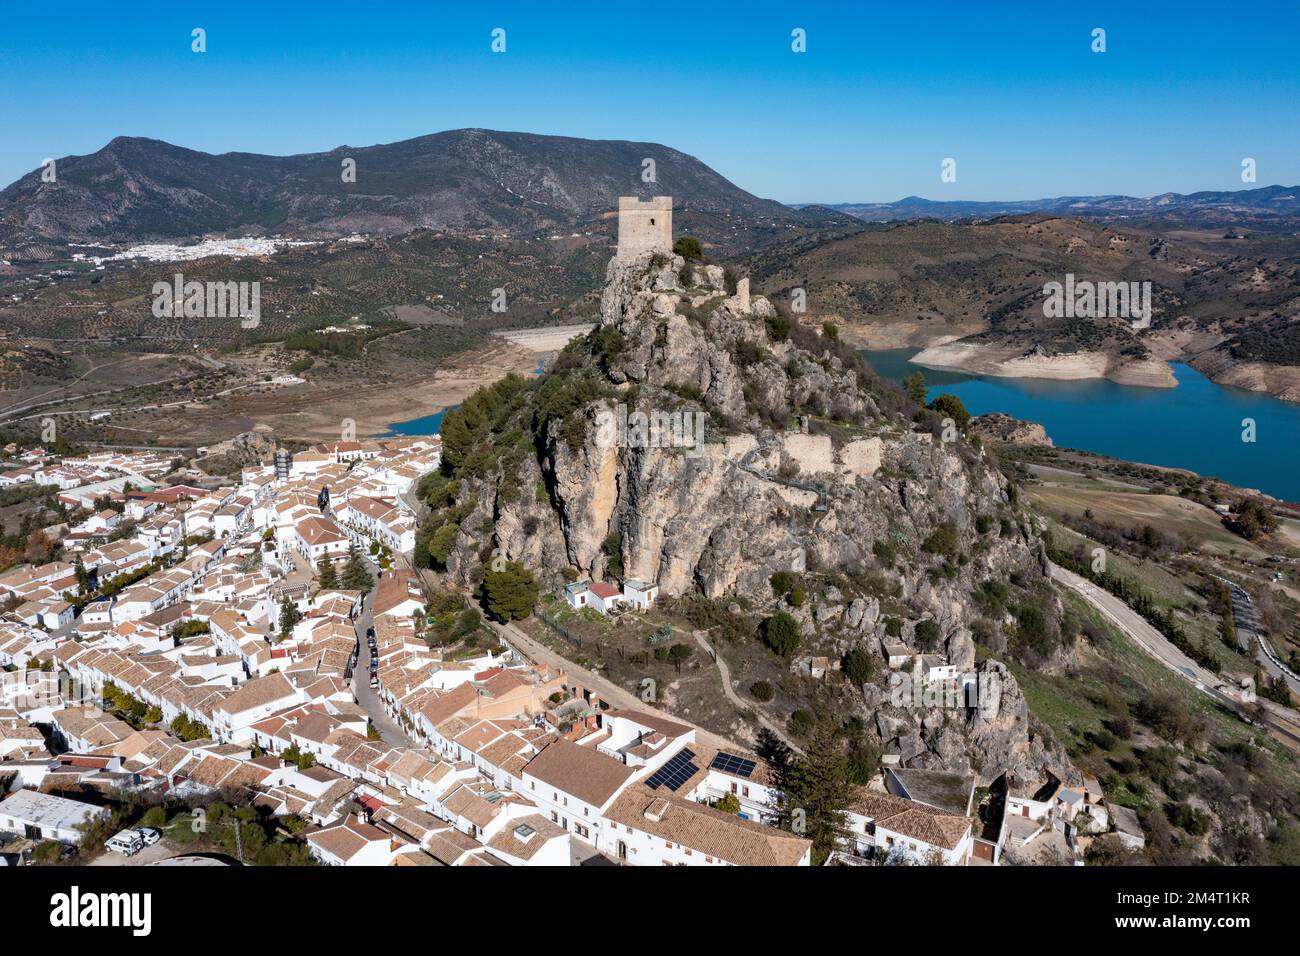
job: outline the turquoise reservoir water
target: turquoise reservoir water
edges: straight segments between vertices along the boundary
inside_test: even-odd
[[[1056,446],[1091,451],[1141,463],[1184,468],[1291,501],[1300,501],[1300,407],[1259,393],[1217,385],[1188,365],[1172,364],[1178,388],[1162,389],[1126,386],[1103,380],[1065,381],[980,377],[959,372],[920,367],[909,362],[917,349],[895,349],[862,353],[879,375],[897,382],[918,369],[925,377],[930,399],[943,392],[958,395],[972,415],[998,412],[1043,424]],[[1256,442],[1242,442],[1243,419],[1254,419]]]
[[[439,434],[443,417],[446,409],[428,415],[406,421],[391,423],[389,433],[395,435],[418,436],[427,436]]]
[[[431,414],[405,421],[392,423],[389,428],[389,434],[395,435],[418,436],[426,436],[440,434],[441,425],[446,408]],[[534,376],[540,376],[545,366],[545,358],[539,357],[537,365],[534,371]]]

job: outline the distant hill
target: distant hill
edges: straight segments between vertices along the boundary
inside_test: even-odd
[[[747,263],[757,288],[784,301],[796,286],[805,289],[811,321],[835,320],[847,338],[875,348],[946,346],[945,362],[930,354],[934,364],[963,368],[979,374],[1014,374],[1004,363],[1038,350],[1048,356],[1093,353],[1108,356],[1121,380],[1137,385],[1140,371],[1149,380],[1170,375],[1153,364],[1171,360],[1189,362],[1219,382],[1258,388],[1295,402],[1300,396],[1300,373],[1243,369],[1245,365],[1300,367],[1300,265],[1295,260],[1295,239],[1277,235],[1238,240],[1171,237],[1131,225],[1040,213],[956,222],[921,219],[872,224],[852,235],[796,250],[776,246],[754,252]],[[1071,274],[1096,282],[1151,282],[1152,326],[1138,332],[1126,318],[1049,318],[1044,309],[1044,286]]]
[[[330,238],[358,232],[389,236],[421,228],[454,233],[499,232],[519,236],[595,223],[615,209],[618,195],[673,195],[684,225],[697,226],[704,239],[722,242],[752,230],[854,228],[848,215],[816,207],[794,209],[744,191],[695,158],[660,144],[586,139],[462,128],[390,144],[280,157],[247,153],[207,154],[151,139],[118,137],[94,154],[57,159],[57,183],[43,183],[38,169],[0,191],[0,241],[136,242],[217,234],[276,234],[305,238]],[[343,159],[356,160],[356,183],[342,182]],[[642,182],[643,159],[655,160],[656,183]]]
[[[1265,219],[1277,219],[1281,225],[1292,225],[1300,215],[1300,186],[1271,186],[1233,191],[1203,191],[1189,194],[1167,193],[1145,198],[1118,195],[1072,196],[1016,201],[938,201],[912,196],[890,203],[837,203],[825,207],[869,221],[886,221],[928,218],[947,220],[1041,213],[1108,220],[1125,219],[1158,220],[1208,226],[1238,222],[1248,227],[1260,228]]]

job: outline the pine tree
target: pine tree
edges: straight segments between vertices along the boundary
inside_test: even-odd
[[[302,615],[286,595],[281,602],[279,621],[280,633],[282,638],[288,637],[294,627],[301,619]]]
[[[781,819],[785,828],[800,832],[812,841],[812,863],[819,866],[839,844],[848,827],[846,813],[855,793],[849,758],[843,743],[832,724],[823,720],[818,726],[806,754],[796,755],[781,775]]]
[[[330,590],[337,589],[339,585],[337,573],[332,559],[327,555],[323,555],[320,559],[317,566],[319,589],[324,590]]]
[[[353,543],[349,548],[347,561],[344,568],[341,582],[343,587],[349,590],[368,591],[373,583],[371,574],[357,545]]]
[[[902,388],[909,398],[918,405],[924,406],[926,402],[926,385],[923,373],[916,371],[902,379]]]

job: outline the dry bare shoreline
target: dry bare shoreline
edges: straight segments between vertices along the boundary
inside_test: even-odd
[[[925,348],[910,360],[916,365],[955,369],[985,376],[1061,380],[1108,379],[1120,384],[1159,388],[1174,388],[1178,384],[1168,363],[1158,359],[1127,361],[1103,352],[1082,352],[1052,355],[1011,347],[952,342]]]
[[[1175,337],[1149,341],[1152,357],[1136,360],[1098,350],[1050,355],[1031,346],[988,344],[963,340],[973,330],[932,334],[916,322],[895,323],[845,323],[841,333],[866,349],[920,348],[910,361],[918,366],[959,371],[981,376],[1007,378],[1032,378],[1063,381],[1106,379],[1122,385],[1157,388],[1177,388],[1177,383],[1170,362],[1186,362],[1217,384],[1266,394],[1281,401],[1300,404],[1300,367],[1238,361],[1227,354],[1225,349],[1213,347],[1218,337],[1192,341]]]

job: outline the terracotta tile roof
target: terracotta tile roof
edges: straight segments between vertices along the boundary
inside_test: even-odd
[[[596,807],[602,807],[636,771],[613,758],[589,748],[560,739],[550,744],[526,765],[525,772],[543,783]]]
[[[345,861],[349,860],[371,844],[380,841],[389,842],[389,836],[380,829],[362,821],[353,814],[341,821],[307,834],[304,839],[335,857]]]
[[[861,789],[850,810],[874,821],[878,826],[935,846],[951,850],[956,848],[971,826],[971,818],[932,810],[925,806],[893,795],[865,789]]]
[[[810,841],[766,825],[745,820],[703,804],[650,790],[641,784],[633,784],[606,811],[605,816],[614,823],[652,834],[664,840],[734,865],[751,866],[792,866],[800,863],[811,845]]]
[[[530,860],[551,838],[567,836],[567,831],[537,813],[512,820],[497,833],[486,845],[491,848],[517,859]],[[517,833],[519,826],[528,826],[534,831],[526,840]]]
[[[456,715],[461,711],[473,704],[477,697],[476,691],[467,684],[463,684],[433,699],[421,709],[421,713],[435,726],[439,725],[445,720]]]
[[[283,674],[273,674],[266,677],[254,679],[245,683],[222,703],[221,708],[226,713],[235,714],[271,703],[277,700],[292,696],[295,692],[293,687]]]
[[[467,835],[450,827],[430,835],[426,852],[445,865],[452,866],[457,864],[466,853],[473,853],[481,849],[481,845]]]

